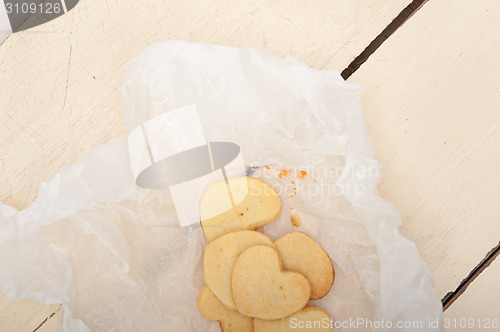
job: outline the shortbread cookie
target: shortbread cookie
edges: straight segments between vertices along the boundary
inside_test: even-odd
[[[312,306],[309,306],[285,318],[278,320],[268,320],[254,319],[254,332],[283,332],[302,331],[313,332],[330,331],[332,326],[331,319],[329,315],[321,308]]]
[[[209,186],[203,196],[200,205],[200,213],[201,223],[205,234],[208,240],[211,241],[224,234],[237,230],[252,230],[270,223],[277,219],[281,210],[281,202],[279,196],[276,191],[262,180],[250,177],[233,177],[228,180],[229,185],[222,181]]]
[[[198,307],[200,312],[206,319],[220,322],[221,330],[224,332],[253,332],[253,322],[251,318],[244,316],[237,312],[230,310],[224,306],[210,290],[206,285],[200,290],[200,294],[198,300]]]
[[[236,311],[236,308],[233,299],[231,287],[231,277],[233,269],[237,259],[241,253],[250,247],[256,245],[267,245],[274,247],[272,240],[262,233],[254,231],[236,231],[221,236],[213,241],[206,247],[204,255],[204,274],[207,285],[210,289],[224,305]]]
[[[232,278],[232,290],[234,302],[238,311],[246,316],[263,319],[280,319],[285,317],[304,308],[308,301],[310,296],[310,285],[307,279],[301,273],[286,271],[282,270],[280,259],[277,250],[269,246],[263,245],[257,245],[246,250],[239,256],[233,269]]]
[[[311,287],[311,300],[316,300],[325,296],[329,291],[333,285],[335,274],[332,263],[328,255],[319,244],[305,234],[300,232],[292,232],[275,241],[275,245],[280,255],[284,269],[291,271],[296,271],[301,273],[309,280]]]

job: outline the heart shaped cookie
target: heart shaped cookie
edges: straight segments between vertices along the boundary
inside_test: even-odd
[[[246,250],[239,256],[233,269],[232,278],[232,292],[235,305],[238,311],[246,316],[257,318],[270,320],[283,318],[304,308],[308,301],[310,296],[310,285],[308,280],[300,273],[287,271],[282,270],[280,259],[277,250],[269,246],[263,245],[256,245]]]
[[[200,203],[200,217],[203,230],[208,240],[211,241],[220,236],[227,233],[238,230],[252,230],[270,223],[277,219],[281,210],[281,204],[280,197],[273,188],[260,179],[249,177],[233,177],[228,180],[228,185],[223,181],[210,185],[205,192]]]
[[[253,320],[250,318],[242,315],[236,311],[232,311],[225,307],[210,290],[206,285],[200,290],[200,294],[198,300],[198,307],[200,312],[206,319],[220,322],[221,330],[224,332],[253,332]]]
[[[270,321],[268,320],[254,319],[254,332],[281,332],[304,331],[312,332],[331,331],[331,319],[327,313],[322,309],[318,307],[309,306],[283,319]]]
[[[311,286],[311,300],[316,300],[325,296],[329,291],[333,285],[335,274],[332,263],[328,255],[321,246],[308,236],[301,232],[291,232],[275,241],[275,245],[280,255],[282,261],[283,267],[287,270],[300,272],[307,278]]]
[[[243,251],[254,245],[267,245],[274,247],[273,242],[265,235],[261,233],[253,231],[236,231],[221,236],[213,241],[206,247],[204,255],[204,273],[206,284],[210,289],[224,305],[236,311],[236,308],[233,299],[231,287],[231,277],[233,269],[237,259]]]

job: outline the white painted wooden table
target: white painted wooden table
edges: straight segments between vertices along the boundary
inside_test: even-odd
[[[343,70],[411,1],[407,0],[376,1],[328,0],[302,1],[201,1],[187,0],[165,1],[99,1],[81,0],[79,5],[68,14],[39,27],[12,35],[0,44],[0,200],[19,209],[29,206],[35,197],[40,183],[51,178],[62,166],[75,162],[87,151],[125,133],[122,117],[120,90],[126,63],[150,43],[171,39],[179,39],[236,46],[261,46],[281,56],[291,54],[314,68]],[[379,188],[382,196],[395,203],[404,219],[403,234],[417,243],[422,255],[434,272],[436,290],[441,297],[457,288],[459,284],[500,239],[500,173],[500,72],[497,62],[500,57],[500,3],[496,0],[430,0],[376,51],[348,80],[366,86],[363,105],[377,157],[385,167]],[[0,331],[58,331],[62,311],[58,304],[43,306],[28,299],[12,304],[0,292]],[[500,317],[500,307],[495,305],[500,292],[497,260],[478,277],[450,308],[445,317]]]
[[[500,22],[496,19],[500,14],[500,2],[493,0],[470,1],[464,0],[430,0],[372,55],[348,80],[364,84],[367,88],[363,97],[363,106],[377,157],[384,166],[383,175],[379,188],[382,196],[394,203],[401,212],[404,224],[401,233],[416,242],[421,254],[434,272],[436,289],[441,297],[453,290],[500,240],[500,69],[497,63],[500,58]],[[492,289],[500,294],[500,285],[494,285]]]

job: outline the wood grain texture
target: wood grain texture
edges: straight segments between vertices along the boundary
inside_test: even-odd
[[[449,325],[448,331],[459,331],[463,332],[470,331],[500,331],[500,306],[498,306],[498,300],[500,297],[500,288],[498,285],[500,273],[500,259],[497,258],[478,277],[467,289],[450,307],[444,314],[445,324]],[[497,320],[496,329],[494,324],[493,319]],[[489,329],[484,325],[489,323]]]
[[[66,15],[41,26],[9,36],[0,46],[0,201],[20,209],[27,208],[35,199],[40,183],[51,178],[62,166],[76,162],[85,152],[125,133],[122,117],[123,110],[120,94],[123,74],[127,62],[149,44],[170,39],[177,39],[234,46],[253,46],[265,48],[280,56],[291,55],[318,69],[335,69],[342,71],[391,21],[411,0],[376,1],[322,0],[229,1],[189,0],[159,1],[155,0],[133,1],[120,0],[112,1],[81,0],[78,6]],[[13,331],[21,327],[31,331],[32,324],[21,325],[31,317],[40,324],[55,310],[52,306],[42,307],[32,301],[23,301],[13,306],[5,304],[5,296],[0,304],[0,312],[8,312],[8,317],[0,316],[0,326],[11,326]],[[62,309],[44,323],[37,331],[58,331]]]
[[[42,305],[30,299],[23,299],[12,304],[4,293],[0,291],[0,331],[11,332],[23,332],[27,331],[46,332],[55,332],[60,330],[62,308],[60,304]]]
[[[499,241],[500,189],[500,70],[498,66],[500,55],[500,2],[493,0],[471,1],[463,0],[430,0],[390,38],[350,77],[349,81],[364,84],[367,88],[363,96],[363,106],[377,158],[384,166],[382,179],[379,185],[380,193],[400,210],[404,224],[401,230],[404,235],[416,242],[421,254],[434,273],[436,290],[441,297],[454,289]],[[499,288],[498,283],[489,286]]]
[[[373,0],[361,2],[348,0],[337,1],[317,0],[314,4],[301,1],[221,1],[216,4],[212,1],[179,0],[175,1],[83,1],[66,15],[39,27],[10,36],[0,47],[0,96],[2,110],[0,117],[0,200],[19,209],[27,207],[35,198],[40,182],[49,179],[64,165],[74,163],[87,151],[125,133],[123,124],[120,91],[126,63],[150,43],[171,39],[179,39],[236,46],[254,46],[266,48],[280,56],[290,54],[314,67],[342,70],[410,1],[398,0],[383,2]]]

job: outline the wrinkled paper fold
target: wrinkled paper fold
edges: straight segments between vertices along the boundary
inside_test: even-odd
[[[337,72],[315,70],[292,58],[281,59],[262,49],[225,47],[176,41],[169,41],[149,46],[128,65],[122,90],[126,125],[129,132],[156,116],[194,104],[207,142],[230,142],[238,145],[249,173],[265,180],[278,190],[284,205],[279,220],[262,228],[273,240],[294,229],[307,233],[323,246],[332,259],[336,272],[335,285],[326,297],[313,303],[325,309],[335,321],[343,322],[359,318],[374,321],[423,321],[423,327],[407,331],[429,331],[427,321],[441,319],[441,303],[434,290],[432,274],[419,255],[415,244],[398,233],[401,216],[392,205],[380,197],[376,189],[380,176],[380,167],[374,156],[360,101],[361,87],[345,82]],[[65,167],[50,181],[41,185],[37,199],[33,205],[21,212],[0,203],[0,286],[13,301],[28,297],[43,303],[63,303],[63,331],[219,331],[218,324],[204,319],[196,308],[199,289],[203,286],[202,255],[207,242],[198,223],[180,228],[170,190],[145,189],[136,185],[134,175],[142,166],[143,161],[130,165],[127,136],[103,145],[88,153],[76,164]],[[302,226],[294,227],[290,221],[292,215],[300,216]],[[361,331],[370,329],[345,327],[342,331]]]

